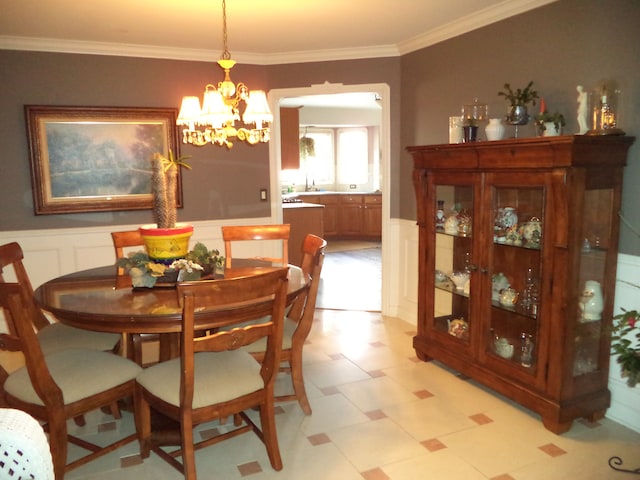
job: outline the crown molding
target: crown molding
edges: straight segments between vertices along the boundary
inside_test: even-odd
[[[420,35],[399,43],[398,48],[401,56],[472,31],[511,17],[557,1],[559,0],[506,0],[500,4],[474,12],[453,22],[431,30]]]
[[[132,44],[118,44],[102,42],[92,42],[47,38],[4,36],[0,35],[0,50],[34,51],[60,53],[118,56],[145,58],[170,59],[189,61],[215,62],[218,58],[214,57],[211,50],[179,48]],[[357,59],[362,58],[377,58],[401,55],[396,46],[375,46],[358,48],[309,51],[299,51],[270,54],[263,54],[244,52],[234,52],[233,57],[239,63],[259,65],[268,65]]]
[[[559,0],[506,0],[498,5],[486,8],[455,21],[395,45],[384,45],[353,48],[309,51],[297,51],[266,54],[243,52],[234,52],[234,59],[240,63],[259,65],[268,65],[376,58],[400,56],[435,44],[496,22]],[[0,36],[0,50],[35,51],[78,54],[101,55],[211,62],[218,61],[210,50],[131,44],[122,44],[33,37]]]

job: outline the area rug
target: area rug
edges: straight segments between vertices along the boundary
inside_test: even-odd
[[[381,311],[381,249],[379,245],[371,247],[352,250],[346,248],[339,251],[328,251],[325,256],[316,307],[325,309]]]

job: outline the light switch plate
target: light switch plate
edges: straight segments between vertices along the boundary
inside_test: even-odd
[[[263,189],[265,188],[261,189],[260,190],[260,201],[267,201],[268,197],[267,189]]]

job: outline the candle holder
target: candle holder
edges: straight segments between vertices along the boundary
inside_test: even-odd
[[[487,104],[479,102],[477,98],[475,98],[473,103],[463,105],[463,143],[472,142],[477,141],[477,137],[479,122],[486,120],[488,116],[488,111]]]
[[[620,90],[612,86],[603,85],[592,94],[592,129],[587,132],[587,135],[623,135],[626,133],[618,127],[619,119],[619,110]]]

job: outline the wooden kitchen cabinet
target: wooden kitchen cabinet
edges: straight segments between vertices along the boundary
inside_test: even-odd
[[[338,232],[341,237],[359,237],[363,235],[364,219],[364,214],[363,210],[364,204],[362,195],[346,194],[339,195],[340,207],[338,211]]]
[[[365,237],[372,238],[381,238],[382,234],[382,195],[364,195],[363,228],[363,233]]]
[[[301,249],[305,238],[308,234],[314,234],[324,239],[325,234],[324,229],[324,212],[325,208],[321,205],[309,203],[292,203],[283,205],[283,223],[290,225],[290,235],[288,245],[288,253],[289,263],[301,267],[302,253]]]
[[[299,136],[299,108],[290,108],[280,107],[280,124],[281,146],[281,170],[293,169],[296,170],[300,168]]]
[[[608,379],[611,340],[608,332],[613,310],[618,246],[622,175],[632,137],[584,135],[517,139],[489,142],[409,147],[414,160],[413,180],[416,193],[419,234],[419,277],[417,334],[412,342],[419,358],[425,361],[436,359],[538,413],[547,429],[560,434],[570,429],[573,419],[584,417],[592,421],[602,418],[610,403]]]
[[[325,238],[342,239],[358,239],[381,240],[382,232],[382,194],[344,193],[312,195],[306,194],[302,197],[305,202],[325,205],[324,216],[324,226]]]
[[[325,238],[335,237],[338,233],[338,219],[337,221],[339,206],[339,200],[338,195],[326,194],[320,195],[305,195],[302,197],[306,203],[324,205],[324,217],[323,221],[324,225],[324,234]]]

